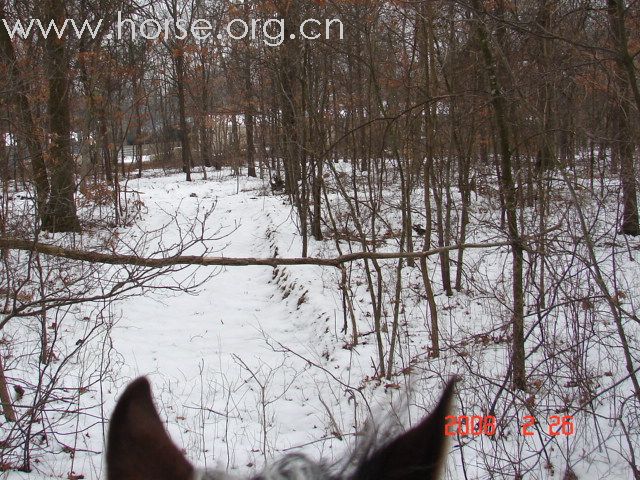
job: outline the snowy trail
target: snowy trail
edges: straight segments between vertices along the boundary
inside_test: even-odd
[[[187,448],[195,462],[221,461],[216,451],[225,450],[222,466],[239,467],[262,463],[264,451],[272,455],[278,450],[306,443],[320,435],[309,435],[309,417],[319,426],[325,424],[325,411],[317,404],[318,379],[304,377],[308,367],[304,359],[276,351],[268,345],[264,334],[315,361],[328,360],[332,345],[326,324],[338,307],[336,296],[319,281],[318,267],[273,268],[269,267],[234,267],[220,269],[199,288],[197,295],[161,291],[150,296],[133,298],[121,303],[120,319],[113,331],[114,347],[122,357],[123,365],[119,372],[121,382],[139,375],[149,375],[162,414],[176,440]],[[236,195],[236,182],[224,181],[177,182],[175,176],[167,179],[142,180],[135,188],[145,193],[144,200],[149,211],[144,220],[147,228],[157,228],[164,222],[162,212],[172,213],[179,204],[181,215],[193,218],[198,208],[218,202],[208,222],[214,231],[220,226],[227,236],[211,244],[217,251],[215,255],[238,257],[299,256],[299,241],[292,241],[295,231],[280,197],[256,195],[261,182],[242,179],[241,191]],[[201,406],[230,415],[236,423],[222,431],[223,415],[209,415],[203,422],[202,415],[193,415]],[[233,440],[252,445],[251,452],[236,452],[228,446]],[[117,392],[113,392],[105,411],[111,410]],[[197,275],[212,273],[201,268]],[[266,401],[265,411],[259,410]]]
[[[157,407],[172,437],[199,466],[223,468],[240,475],[251,475],[267,461],[299,446],[313,458],[336,459],[354,445],[349,433],[358,429],[369,416],[368,407],[386,416],[397,387],[387,389],[384,382],[371,381],[375,344],[368,331],[366,284],[354,284],[354,289],[361,289],[355,308],[362,334],[358,348],[343,348],[351,336],[340,333],[343,319],[338,270],[313,266],[247,267],[216,268],[190,267],[162,278],[159,284],[187,278],[193,273],[202,283],[193,294],[160,289],[113,304],[116,323],[111,332],[116,361],[114,374],[105,382],[102,391],[93,388],[82,400],[88,405],[104,402],[102,411],[82,421],[93,422],[100,416],[108,418],[117,398],[129,381],[142,374],[150,378]],[[207,220],[206,241],[209,255],[232,257],[300,257],[301,248],[295,215],[283,197],[265,195],[262,180],[222,176],[185,183],[181,174],[131,180],[128,187],[138,192],[145,208],[137,226],[121,230],[123,241],[133,245],[148,232],[157,231],[166,225],[161,244],[171,245],[212,206],[216,206]],[[70,470],[90,480],[104,477],[102,429],[99,423],[90,427],[88,435],[77,435],[77,454],[73,460],[63,455],[50,455],[46,473],[53,472],[52,478],[66,478]],[[334,243],[309,241],[309,256],[335,255]],[[140,254],[157,255],[154,238]],[[181,254],[201,255],[205,248],[198,244]],[[402,347],[420,353],[424,344],[418,337],[415,344]]]
[[[165,375],[177,370],[188,377],[197,371],[197,360],[214,358],[219,355],[258,353],[268,354],[260,329],[265,329],[272,335],[285,332],[289,341],[298,321],[292,317],[291,302],[297,302],[299,296],[294,295],[282,301],[273,278],[273,269],[269,267],[232,267],[218,270],[200,289],[197,295],[155,293],[151,298],[133,298],[122,305],[122,318],[114,332],[115,341],[123,347],[118,349],[128,366],[142,374],[158,371]],[[215,245],[223,250],[215,254],[233,257],[272,257],[277,247],[278,226],[272,218],[282,210],[281,199],[274,197],[258,197],[251,191],[233,195],[228,190],[236,187],[230,182],[205,182],[189,184],[179,184],[174,180],[160,192],[150,191],[147,208],[171,212],[180,198],[182,215],[195,216],[197,203],[205,204],[217,200],[215,211],[209,221],[214,227],[218,224],[231,233]],[[309,341],[308,332],[298,330],[301,342]],[[150,212],[147,218],[155,220],[159,215]],[[162,349],[171,346],[170,353],[163,354]],[[292,245],[293,252],[284,255],[294,254],[298,246]],[[199,274],[211,273],[202,269]],[[199,197],[190,197],[195,192]],[[159,226],[151,223],[150,228]]]
[[[327,408],[340,412],[341,394],[327,387],[326,374],[320,369],[310,367],[306,359],[338,373],[340,355],[333,320],[341,306],[332,274],[313,266],[278,268],[253,266],[249,267],[203,268],[190,267],[162,278],[157,282],[171,284],[194,275],[203,282],[193,294],[160,289],[116,302],[112,307],[116,321],[111,333],[115,370],[100,388],[91,389],[81,400],[90,409],[103,402],[102,411],[93,410],[83,420],[88,431],[63,440],[74,447],[75,455],[49,455],[40,475],[11,472],[10,479],[66,478],[70,471],[88,480],[104,478],[104,431],[98,417],[109,417],[122,390],[134,378],[143,374],[150,379],[157,407],[171,435],[194,463],[203,466],[215,466],[246,474],[290,448],[308,444],[307,454],[332,458],[333,439]],[[290,207],[280,197],[263,194],[263,180],[220,176],[186,183],[181,174],[130,180],[128,187],[139,193],[145,209],[138,226],[122,229],[120,235],[132,246],[146,233],[167,225],[161,240],[164,246],[172,245],[188,227],[214,205],[207,222],[206,245],[214,256],[247,257],[300,256],[300,244]],[[157,237],[148,244],[145,255],[157,254]],[[203,246],[195,245],[183,254],[203,254]],[[349,428],[350,406],[345,417],[345,430]],[[278,342],[300,355],[281,350]],[[311,243],[312,255],[320,245]],[[345,442],[338,442],[338,452]]]

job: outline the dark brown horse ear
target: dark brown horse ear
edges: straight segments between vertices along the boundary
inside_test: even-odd
[[[106,458],[108,480],[189,480],[193,478],[194,468],[171,440],[163,426],[158,413],[153,403],[149,382],[144,378],[139,378],[128,386],[118,401],[110,422]]]
[[[444,433],[445,417],[450,414],[455,381],[450,381],[447,385],[438,404],[431,414],[420,423],[370,455],[358,468],[351,480],[431,480],[437,478],[443,464],[447,439]]]

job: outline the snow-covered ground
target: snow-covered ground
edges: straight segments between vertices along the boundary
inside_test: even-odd
[[[161,413],[176,441],[185,447],[195,462],[248,472],[282,450],[306,444],[314,456],[335,448],[341,451],[345,442],[313,442],[333,434],[329,414],[333,415],[345,433],[350,431],[351,410],[340,412],[343,394],[332,376],[358,382],[361,369],[367,369],[368,357],[360,369],[360,360],[342,352],[336,317],[341,316],[337,284],[338,275],[316,267],[272,267],[200,268],[195,274],[198,282],[206,279],[193,294],[158,290],[117,303],[113,313],[118,319],[111,332],[114,351],[109,354],[118,357],[114,384],[85,393],[86,404],[104,403],[103,412],[111,412],[117,396],[128,381],[142,374],[150,377]],[[203,217],[205,211],[214,208],[207,221],[208,246],[215,255],[233,257],[299,256],[300,250],[290,207],[279,197],[261,195],[263,181],[228,177],[185,183],[177,176],[132,179],[128,187],[140,192],[147,212],[136,228],[122,232],[134,240],[140,232],[156,229],[171,221],[177,210],[182,228]],[[103,472],[101,453],[103,445],[101,426],[96,424],[87,435],[79,435],[74,440],[75,457],[71,468],[69,455],[50,455],[37,468],[55,477],[66,477],[71,470],[88,478],[98,478]],[[180,236],[176,228],[165,230],[161,241],[169,245]],[[177,273],[175,277],[190,278],[196,267]],[[351,379],[349,363],[359,366]],[[324,246],[312,245],[311,255]],[[183,253],[199,254],[196,248]],[[310,366],[314,362],[328,371]],[[10,473],[10,478],[23,476],[19,473]]]
[[[190,459],[201,466],[217,466],[248,475],[270,459],[298,447],[314,458],[337,459],[353,447],[355,431],[360,431],[372,412],[377,418],[399,411],[405,422],[415,421],[435,403],[445,378],[462,373],[457,400],[463,415],[482,415],[494,399],[508,364],[508,329],[502,328],[508,316],[509,260],[506,248],[467,252],[470,287],[450,298],[438,291],[443,358],[428,360],[429,329],[419,269],[408,267],[404,283],[401,342],[397,370],[405,372],[389,382],[375,377],[376,350],[366,283],[358,279],[351,284],[360,334],[360,346],[350,348],[350,332],[342,332],[343,312],[340,271],[331,267],[304,266],[270,267],[190,267],[154,280],[155,287],[189,281],[198,285],[191,292],[153,288],[109,306],[109,318],[117,319],[112,327],[95,333],[103,347],[84,352],[66,372],[70,384],[91,385],[79,400],[89,410],[71,418],[78,423],[68,428],[69,436],[48,440],[50,450],[35,462],[33,474],[3,473],[8,478],[67,478],[71,472],[95,480],[104,474],[102,455],[106,427],[98,420],[112,411],[117,396],[131,379],[146,374],[153,385],[155,400],[174,440],[185,448]],[[182,175],[153,175],[130,181],[127,187],[137,192],[144,211],[136,225],[118,230],[123,245],[143,240],[145,232],[163,230],[162,244],[173,245],[191,225],[204,237],[183,254],[234,257],[300,257],[301,248],[296,215],[284,197],[270,195],[263,180],[231,176],[228,172],[211,174],[209,179],[185,182]],[[611,440],[624,452],[624,440],[616,426],[587,428],[607,402],[576,416],[576,436],[559,439],[540,434],[532,438],[519,435],[518,417],[537,410],[542,430],[546,430],[547,416],[558,412],[556,404],[540,393],[549,405],[534,405],[530,411],[513,412],[503,395],[495,411],[511,411],[512,417],[501,419],[500,441],[487,437],[457,438],[451,445],[446,478],[491,478],[511,478],[512,471],[502,467],[499,458],[525,458],[545,444],[544,458],[527,460],[534,478],[561,478],[568,464],[580,478],[632,478]],[[603,363],[591,366],[604,381],[623,372],[618,356],[597,355]],[[544,326],[532,329],[529,343],[562,341],[562,331],[555,340],[543,336],[560,320],[551,314]],[[319,242],[310,239],[309,256],[336,256],[334,240]],[[102,384],[91,383],[91,364],[110,359],[109,373]],[[4,329],[7,336],[16,339],[28,324],[15,322]],[[486,231],[475,224],[468,237],[472,240],[487,240]],[[409,411],[403,408],[404,391],[412,384],[414,391]],[[147,256],[157,251],[158,236],[144,242]],[[75,340],[85,325],[69,324],[67,334]],[[550,373],[534,370],[538,356],[529,357],[532,378]],[[437,259],[432,257],[434,284],[439,284]],[[24,376],[29,369],[23,366],[9,375]],[[394,260],[385,280],[393,283]],[[633,282],[624,288],[631,295],[638,286]],[[487,211],[479,204],[475,213]],[[206,219],[203,231],[198,223]]]

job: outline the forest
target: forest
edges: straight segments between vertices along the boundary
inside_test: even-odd
[[[115,401],[131,379],[147,375],[164,425],[193,462],[245,476],[292,449],[331,462],[351,452],[372,425],[406,429],[432,409],[446,383],[455,378],[454,413],[442,434],[450,438],[442,479],[640,479],[640,318],[635,299],[640,290],[640,223],[637,194],[640,133],[640,1],[631,0],[0,0],[0,476],[10,479],[104,479],[104,442]]]

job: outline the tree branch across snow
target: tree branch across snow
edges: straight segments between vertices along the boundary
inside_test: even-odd
[[[377,259],[375,260],[406,258],[419,258],[454,250],[502,247],[511,245],[510,241],[504,241],[481,243],[471,243],[435,248],[427,251],[411,252],[357,252],[346,254],[331,258],[302,258],[298,257],[286,258],[277,257],[265,258],[243,257],[224,257],[185,255],[179,255],[163,257],[147,257],[110,253],[105,253],[67,248],[24,239],[0,237],[0,249],[31,251],[46,255],[87,262],[118,265],[130,265],[154,268],[161,268],[178,265],[225,266],[269,266],[274,267],[282,265],[311,265],[339,267],[346,263],[367,259]]]

